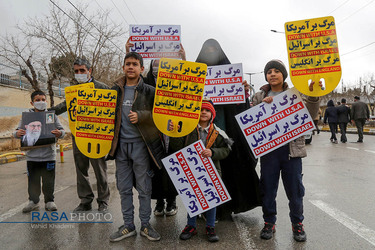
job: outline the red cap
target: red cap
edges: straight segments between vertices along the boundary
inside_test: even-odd
[[[212,115],[212,121],[214,120],[216,116],[216,112],[212,101],[209,99],[203,99],[202,103],[202,107],[200,108],[210,110]]]

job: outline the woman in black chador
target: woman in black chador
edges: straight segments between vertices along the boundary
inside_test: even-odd
[[[261,205],[259,190],[259,178],[255,170],[256,162],[254,158],[239,126],[234,116],[250,108],[250,104],[248,98],[246,98],[246,103],[238,104],[215,105],[216,113],[215,125],[224,130],[230,138],[234,140],[232,147],[232,151],[226,159],[221,161],[222,178],[231,196],[232,200],[218,207],[217,214],[217,219],[222,220],[231,219],[231,214],[243,212],[247,211]],[[227,64],[231,64],[218,42],[213,39],[208,39],[204,43],[198,56],[196,62],[204,63],[210,66],[222,65]]]

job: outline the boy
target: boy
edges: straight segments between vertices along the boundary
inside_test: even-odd
[[[55,143],[48,146],[37,148],[26,151],[28,180],[28,184],[29,204],[21,210],[24,213],[28,213],[39,208],[39,198],[41,191],[40,177],[42,179],[43,184],[42,189],[44,195],[45,207],[46,211],[56,211],[57,209],[54,199],[55,168],[56,150]],[[31,105],[35,107],[28,110],[30,112],[42,112],[47,111],[47,105],[45,92],[40,91],[34,91],[31,95]],[[56,138],[64,138],[65,132],[57,116],[56,115],[54,121],[56,128],[50,132],[55,135]],[[21,127],[22,121],[20,121],[17,129],[14,133],[14,137],[19,138],[27,134],[25,129]],[[42,124],[38,120],[39,126],[39,132]]]
[[[304,218],[303,213],[303,198],[305,190],[302,181],[302,157],[306,157],[306,152],[304,135],[285,145],[261,157],[260,161],[261,167],[260,187],[262,196],[262,204],[263,216],[265,223],[264,227],[261,232],[260,237],[267,240],[272,238],[275,231],[276,213],[276,197],[280,174],[281,173],[285,190],[289,200],[290,216],[292,226],[293,236],[296,241],[306,241],[306,234],[303,228],[302,222]],[[279,60],[272,60],[266,64],[264,69],[265,77],[268,84],[261,86],[261,91],[256,93],[253,98],[254,106],[262,102],[272,103],[273,97],[288,89],[288,85],[285,81],[288,75],[287,71],[283,63]],[[319,98],[307,96],[306,106],[313,118],[319,110]],[[313,81],[308,88],[312,91],[314,83]]]
[[[144,83],[143,78],[139,75],[144,71],[143,59],[138,53],[130,52],[125,56],[123,68],[125,75],[116,81],[114,88],[118,92],[115,125],[115,133],[111,149],[108,155],[107,159],[111,159],[115,158],[117,187],[119,191],[121,199],[121,203],[124,225],[119,227],[119,230],[110,236],[110,241],[114,242],[135,235],[133,196],[132,190],[135,177],[136,187],[139,194],[139,215],[141,222],[141,230],[140,234],[152,241],[160,240],[160,235],[149,223],[151,212],[151,180],[153,173],[150,167],[150,156],[159,169],[162,165],[161,161],[164,150],[159,132],[153,122],[151,114],[155,92],[155,88]]]
[[[226,133],[213,124],[216,114],[212,101],[206,98],[202,103],[201,113],[199,123],[196,129],[186,136],[181,138],[171,138],[170,146],[175,152],[201,139],[207,148],[202,151],[202,157],[211,157],[216,168],[221,175],[220,163],[219,161],[224,159],[229,155],[233,141],[229,139]],[[205,212],[206,222],[206,232],[209,242],[218,242],[220,238],[216,235],[215,231],[216,207]],[[187,240],[197,234],[196,223],[197,216],[191,218],[188,214],[187,224],[180,235],[180,240]]]

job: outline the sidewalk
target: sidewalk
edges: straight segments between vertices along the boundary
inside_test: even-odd
[[[13,152],[6,152],[0,153],[0,165],[18,161],[25,160],[26,158],[24,152],[19,151],[15,151]],[[63,145],[63,151],[71,150],[72,148],[72,143],[65,143],[65,144],[61,144],[62,146]],[[56,145],[57,151],[57,158],[60,158],[61,156],[60,151],[60,144],[59,144]]]

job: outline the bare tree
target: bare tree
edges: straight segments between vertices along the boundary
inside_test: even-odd
[[[8,63],[20,69],[23,76],[24,75],[31,85],[34,90],[39,90],[39,84],[37,75],[36,70],[32,62],[33,57],[37,54],[36,49],[32,45],[33,43],[31,38],[23,36],[22,34],[17,36],[8,34],[1,38],[0,51],[0,58],[4,59]]]
[[[50,4],[50,11],[48,15],[32,18],[17,26],[18,35],[7,35],[0,38],[0,57],[8,63],[21,69],[22,74],[26,77],[35,90],[40,90],[39,76],[43,73],[46,77],[47,88],[51,98],[51,104],[53,104],[53,87],[54,81],[58,78],[65,77],[73,79],[72,65],[75,58],[84,56],[91,61],[94,77],[109,84],[118,74],[124,53],[120,48],[125,40],[123,37],[124,33],[121,27],[108,23],[109,11],[98,11],[91,15],[87,12],[89,5],[83,5],[65,12],[54,5]]]
[[[23,27],[22,31],[29,37],[39,39],[51,46],[56,52],[57,56],[69,58],[71,54],[80,57],[84,56],[90,60],[93,68],[93,74],[98,80],[102,80],[109,83],[108,78],[113,74],[118,74],[113,69],[112,65],[117,64],[119,57],[122,58],[123,52],[116,44],[121,44],[121,38],[124,33],[121,27],[108,23],[109,11],[104,11],[89,15],[87,11],[88,5],[79,6],[75,9],[68,11],[66,16],[59,8],[52,5],[48,16],[34,18],[27,21]]]

